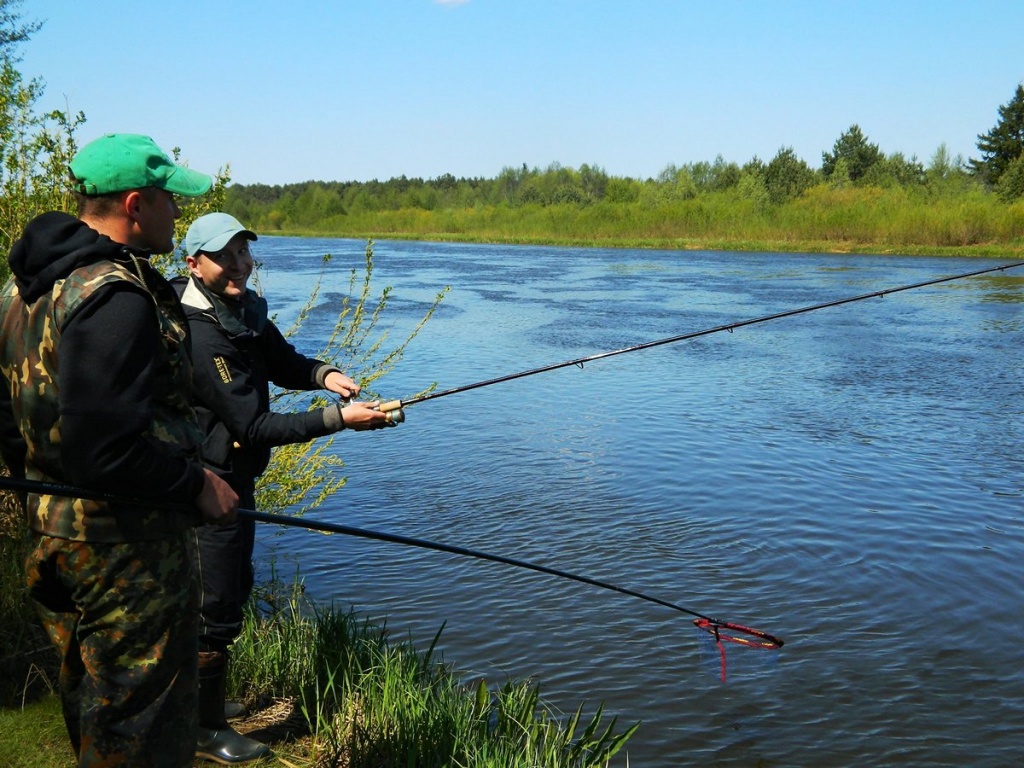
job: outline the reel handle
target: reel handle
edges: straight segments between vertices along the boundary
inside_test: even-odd
[[[381,403],[377,409],[389,415],[389,421],[393,424],[403,423],[405,418],[401,400],[394,400]]]

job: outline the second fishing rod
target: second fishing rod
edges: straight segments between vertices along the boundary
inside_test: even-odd
[[[704,631],[750,647],[775,650],[784,646],[781,639],[764,631],[710,616],[666,600],[611,583],[549,566],[455,545],[351,526],[333,522],[281,515],[240,508],[236,511],[240,517],[259,522],[355,537],[436,551],[516,567],[584,584],[636,598],[695,617],[694,625]],[[0,475],[0,489],[19,494],[24,504],[28,494],[93,500],[109,504],[136,507],[156,506],[190,515],[196,514],[196,510],[189,506],[149,499],[140,499],[56,483]]]
[[[940,277],[905,285],[883,289],[788,310],[691,332],[684,333],[526,370],[436,392],[431,392],[404,400],[392,400],[381,403],[379,409],[387,413],[393,423],[401,423],[405,420],[404,409],[415,404],[571,366],[583,367],[587,363],[623,354],[693,339],[721,332],[730,332],[745,327],[843,305],[886,296],[897,293],[1024,266],[1024,262],[1014,262],[958,274]]]

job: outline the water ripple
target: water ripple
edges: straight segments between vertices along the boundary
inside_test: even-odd
[[[1024,627],[1020,593],[1024,547],[1019,451],[1023,442],[1024,320],[1019,281],[971,279],[817,312],[571,367],[413,406],[400,429],[338,440],[350,483],[315,514],[327,519],[477,549],[598,579],[699,612],[766,629],[787,640],[774,665],[755,655],[731,654],[727,683],[686,615],[634,598],[551,576],[425,550],[293,531],[260,540],[261,569],[271,557],[298,556],[311,593],[340,605],[354,605],[425,645],[444,623],[440,649],[468,680],[535,679],[555,711],[572,712],[583,700],[642,726],[617,765],[674,766],[962,765],[1005,766],[1020,763],[1024,741],[1024,673],[1015,641]],[[587,250],[408,243],[377,242],[377,279],[393,287],[399,326],[413,322],[440,285],[454,286],[444,306],[382,386],[404,397],[435,381],[443,389],[619,347],[976,268],[978,263],[953,259]],[[317,249],[337,250],[339,271],[361,262],[363,243],[260,238],[276,266],[293,260],[295,268],[267,275],[268,294],[292,306],[318,268]]]

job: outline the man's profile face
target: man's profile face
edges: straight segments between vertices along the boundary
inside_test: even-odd
[[[175,221],[181,214],[174,196],[165,190],[149,187],[139,191],[139,200],[136,219],[138,229],[137,242],[129,245],[157,254],[171,253],[175,247],[173,240]]]

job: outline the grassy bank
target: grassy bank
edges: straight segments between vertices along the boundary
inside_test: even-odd
[[[411,640],[395,642],[384,629],[353,614],[321,609],[304,601],[302,586],[270,584],[260,589],[261,599],[250,608],[243,631],[234,649],[230,685],[236,698],[248,704],[251,715],[235,727],[273,746],[275,757],[258,765],[363,768],[409,765],[425,768],[492,766],[514,768],[603,766],[623,747],[638,725],[618,729],[614,718],[608,722],[600,705],[590,712],[558,713],[547,710],[537,685],[514,681],[461,680],[435,652],[438,634],[425,650],[416,650]],[[1,593],[22,598],[6,600],[0,641],[4,652],[5,699],[0,710],[0,764],[30,768],[60,768],[73,765],[57,697],[53,694],[54,656],[27,614],[22,577],[14,567],[5,569]],[[4,560],[12,564],[18,540],[4,536]],[[33,648],[42,654],[22,655]]]
[[[641,248],[841,253],[893,253],[913,255],[997,256],[1024,254],[1024,202],[1009,204],[975,187],[931,188],[832,187],[822,184],[783,204],[771,204],[735,190],[702,193],[685,199],[648,195],[631,202],[492,204],[428,209],[411,206],[364,208],[357,205],[333,214],[306,211],[299,200],[284,198],[264,205],[243,202],[228,189],[226,208],[261,233],[349,237],[361,239],[412,239],[467,242]]]

